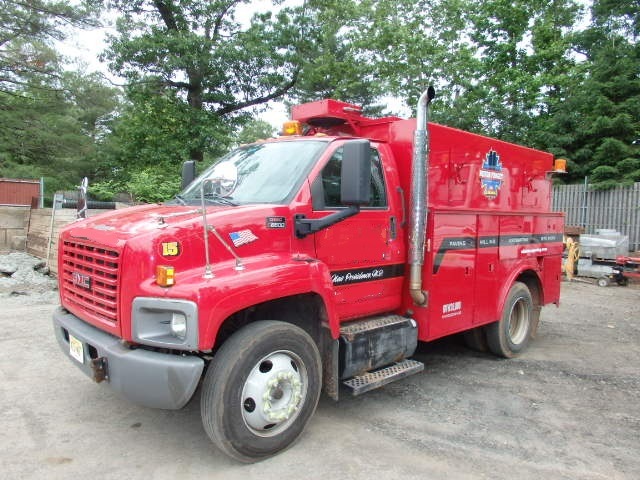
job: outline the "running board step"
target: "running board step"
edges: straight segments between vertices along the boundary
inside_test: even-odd
[[[394,381],[401,379],[424,370],[424,363],[408,359],[401,362],[380,369],[373,372],[368,372],[362,375],[356,376],[343,382],[346,387],[350,389],[353,396],[359,395],[369,391],[383,386]]]

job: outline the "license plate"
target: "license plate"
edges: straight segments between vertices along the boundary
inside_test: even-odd
[[[74,335],[69,334],[69,350],[71,357],[72,357],[81,363],[84,363],[84,353],[83,344],[80,340],[73,336]]]

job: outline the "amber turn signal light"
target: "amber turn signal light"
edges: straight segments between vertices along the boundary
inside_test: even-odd
[[[175,284],[175,268],[171,266],[156,266],[156,283],[161,286],[166,287],[171,286]]]

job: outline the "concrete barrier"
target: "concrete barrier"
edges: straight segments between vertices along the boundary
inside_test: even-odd
[[[56,209],[52,225],[52,215],[53,209],[49,208],[42,209],[32,209],[27,235],[26,248],[26,252],[47,261],[49,269],[53,274],[57,274],[58,240],[58,236],[61,229],[66,225],[76,219],[76,210],[72,209]],[[87,209],[87,217],[94,216],[109,210]]]
[[[23,206],[0,206],[0,252],[17,251],[24,251],[26,248],[26,241],[31,208]]]

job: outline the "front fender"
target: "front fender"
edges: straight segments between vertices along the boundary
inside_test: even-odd
[[[280,298],[307,293],[315,293],[321,297],[325,307],[330,330],[334,340],[339,334],[339,323],[333,300],[333,286],[328,268],[320,261],[309,259],[279,258],[280,262],[273,259],[266,264],[260,265],[248,265],[245,271],[236,273],[224,278],[218,276],[215,286],[206,286],[200,289],[199,295],[200,303],[200,337],[199,346],[200,350],[210,350],[213,346],[220,327],[225,320],[233,314],[249,307]]]

